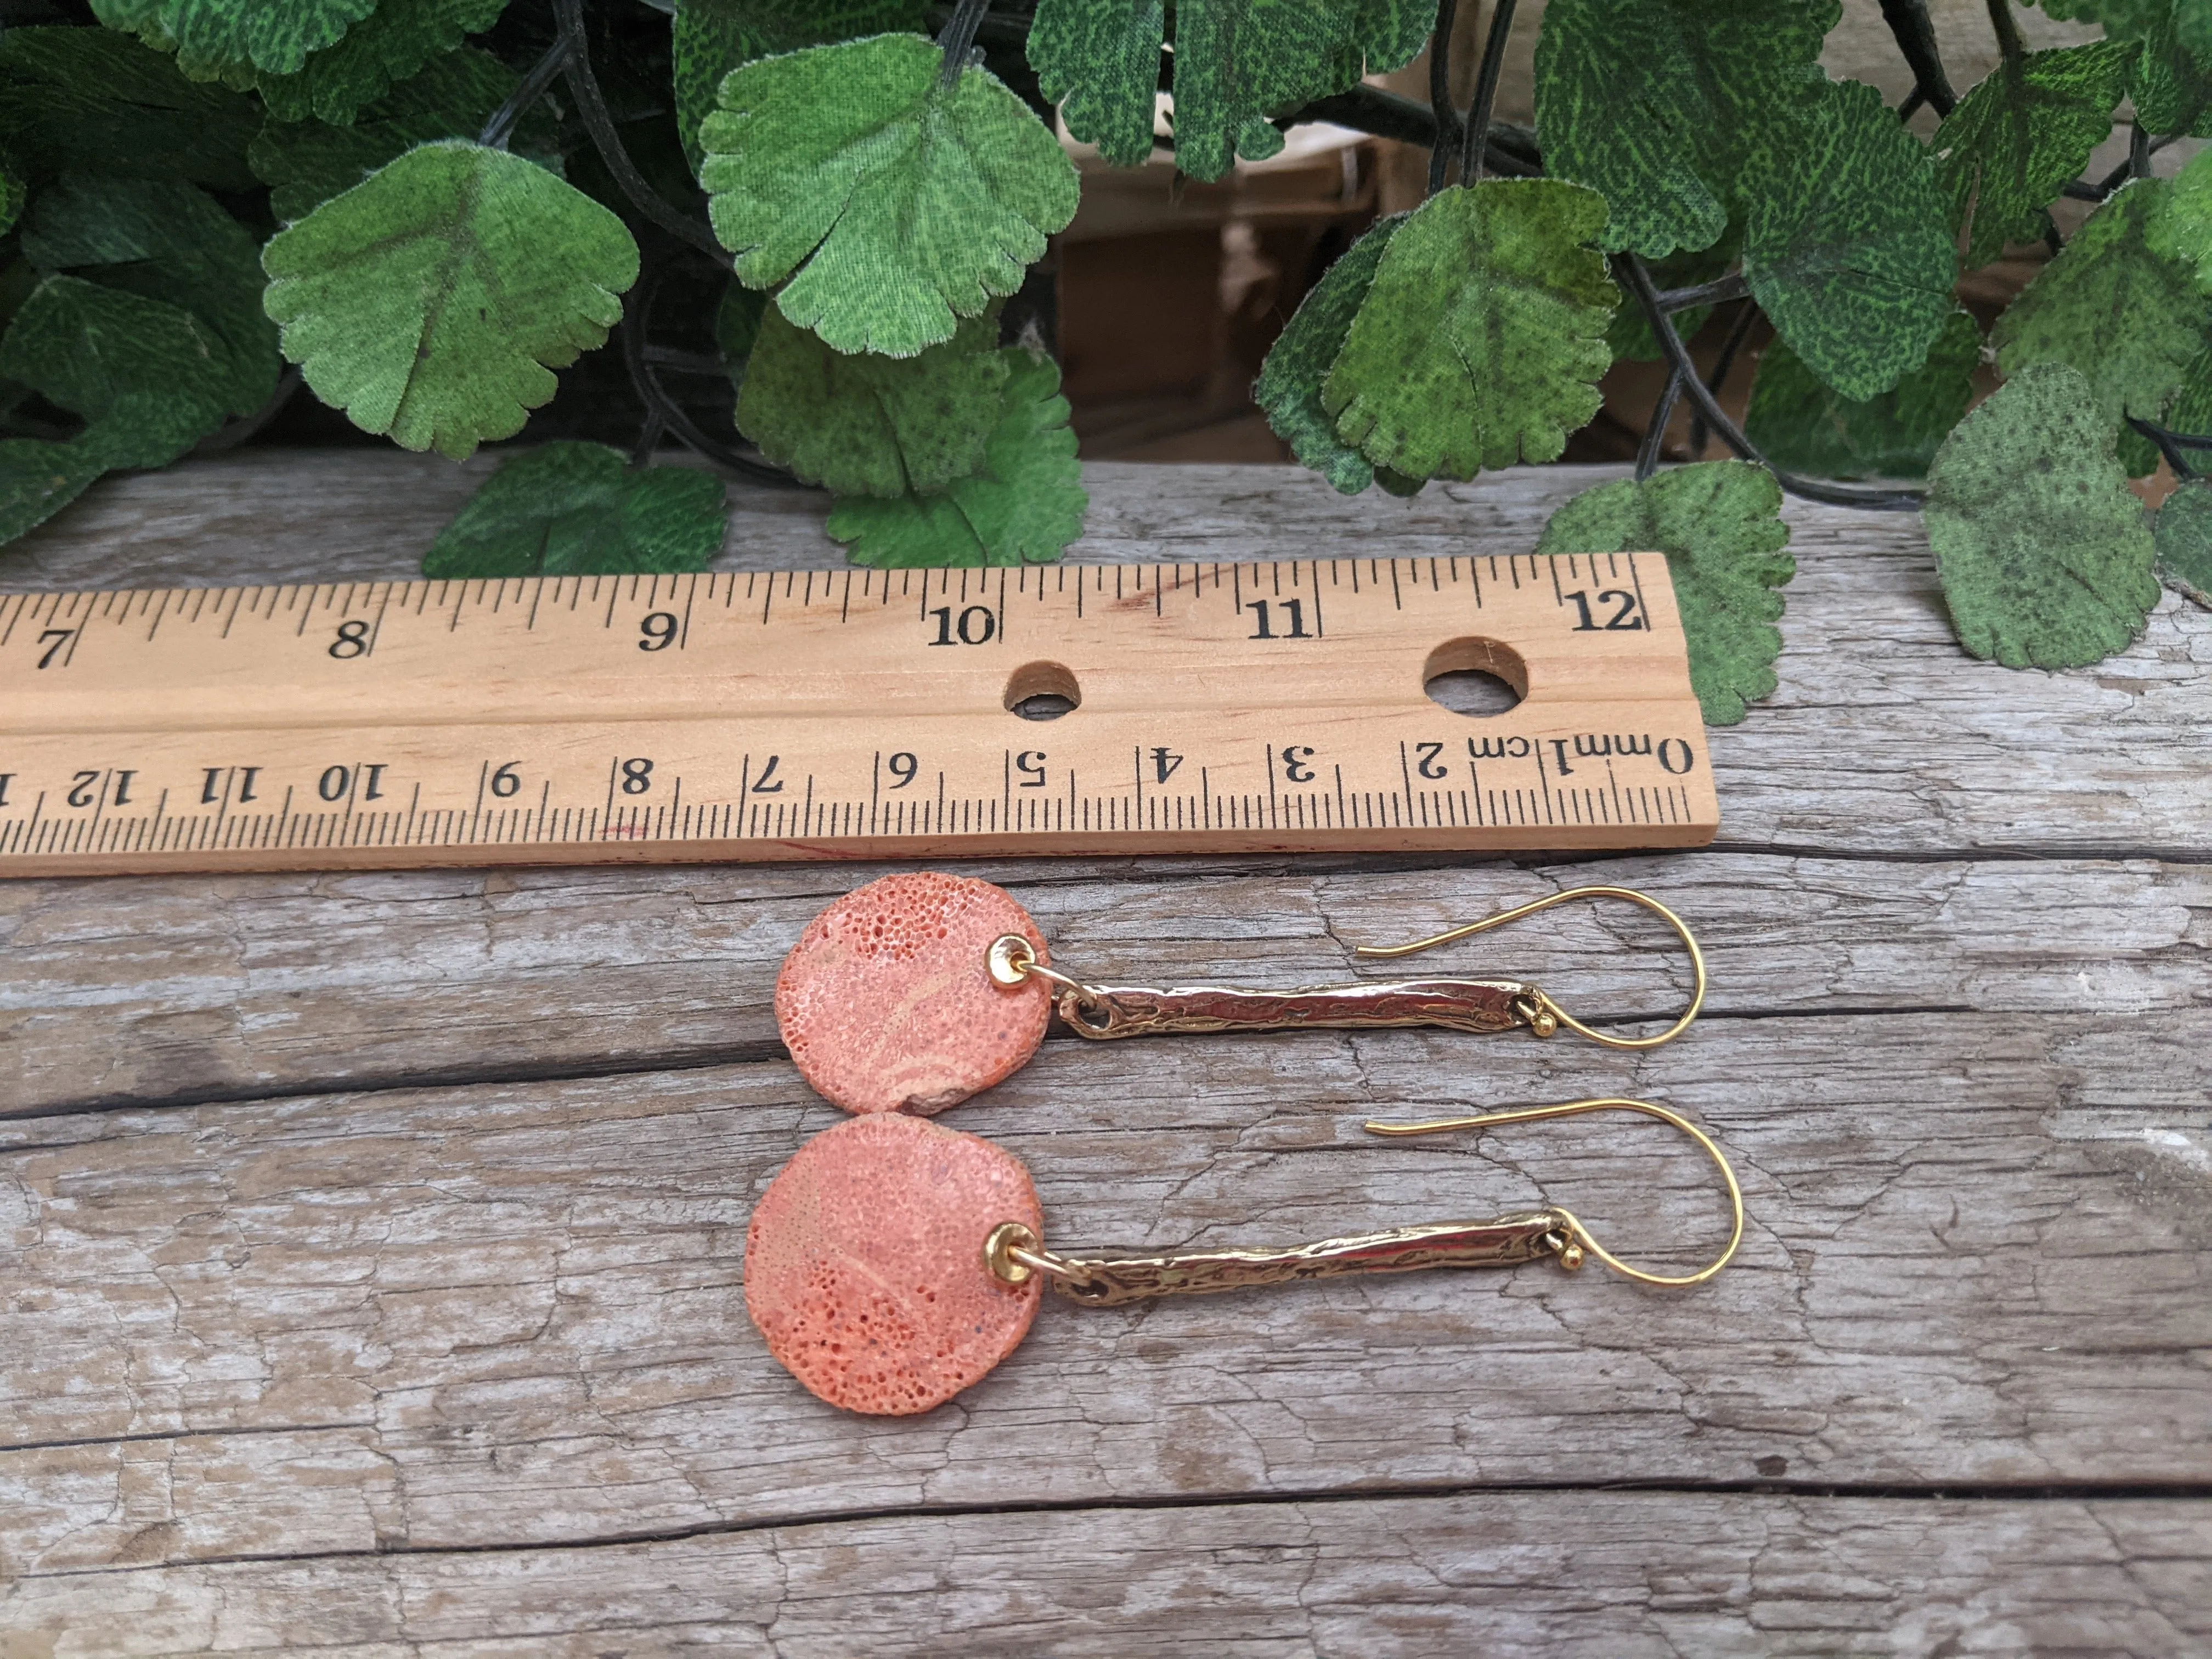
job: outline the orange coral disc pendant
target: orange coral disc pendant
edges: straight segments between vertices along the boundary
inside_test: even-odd
[[[994,982],[986,965],[990,945],[1005,934],[1028,938],[1040,963],[1049,962],[1042,936],[1025,911],[1001,889],[981,880],[936,872],[902,872],[879,878],[832,903],[805,928],[780,971],[774,1000],[779,1028],[801,1075],[822,1096],[854,1114],[902,1111],[932,1115],[1005,1079],[1031,1058],[1042,1041],[1052,1006],[1048,988],[1040,979],[1009,988]]]
[[[994,1278],[983,1258],[987,1238],[1000,1223],[1018,1220],[1040,1233],[1042,1216],[1028,1171],[1015,1156],[981,1139],[901,1114],[872,1114],[842,1123],[806,1142],[769,1185],[749,1224],[744,1273],[745,1305],[775,1357],[815,1395],[845,1410],[900,1416],[927,1412],[982,1378],[1021,1342],[1036,1316],[1042,1278],[1015,1287]]]

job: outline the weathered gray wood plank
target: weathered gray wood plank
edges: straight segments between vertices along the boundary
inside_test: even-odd
[[[369,1085],[641,1069],[774,1053],[773,981],[783,954],[821,905],[876,869],[733,867],[0,883],[0,1115],[97,1104],[250,1097]],[[1944,1006],[1963,1011],[2141,1013],[2201,1006],[2208,994],[2212,866],[2076,860],[1910,864],[1708,853],[1517,868],[1498,864],[1407,869],[1358,860],[1012,861],[969,867],[1014,884],[1072,971],[1121,982],[1297,985],[1399,971],[1352,962],[1349,945],[1416,937],[1507,903],[1577,884],[1617,881],[1656,891],[1692,920],[1710,957],[1711,1018]],[[1674,1010],[1688,994],[1689,971],[1663,927],[1626,906],[1607,904],[1558,910],[1522,927],[1422,960],[1421,972],[1510,972],[1535,978],[1576,1011],[1624,1016]],[[1466,1064],[1480,1065],[1492,1045],[1469,1040]]]
[[[1401,1032],[1058,1048],[951,1121],[1016,1149],[1035,1170],[1053,1239],[1073,1249],[1297,1240],[1399,1222],[1502,1212],[1547,1192],[1635,1253],[1692,1262],[1723,1225],[1709,1171],[1657,1128],[1591,1121],[1431,1142],[1374,1144],[1357,1120],[1626,1087],[1698,1112],[1735,1153],[1753,1220],[1740,1262],[1708,1288],[1679,1296],[1553,1269],[1340,1281],[1109,1312],[1049,1305],[1022,1350],[956,1405],[912,1422],[849,1417],[805,1396],[768,1356],[741,1310],[742,1231],[757,1192],[805,1136],[836,1120],[781,1065],[15,1121],[0,1131],[0,1237],[16,1289],[0,1318],[0,1416],[19,1450],[0,1453],[0,1573],[315,1550],[551,1544],[926,1506],[1176,1500],[1481,1485],[1788,1480],[1857,1484],[2212,1483],[2211,1213],[2201,1202],[2212,1130],[2200,1067],[2212,1010],[2133,1017],[2044,1014],[1791,1018],[1718,1023],[1654,1055],[1599,1063],[1521,1043],[1476,1063],[1465,1040]]]
[[[2002,1654],[2120,1659],[2201,1652],[2212,1637],[2212,1577],[2203,1565],[2212,1504],[2170,1501],[1905,1501],[1632,1492],[1504,1493],[1366,1501],[887,1518],[576,1550],[341,1557],[21,1579],[0,1590],[9,1656],[328,1654],[331,1659],[601,1659],[701,1653],[819,1659],[878,1653],[1122,1658],[1171,1653],[1219,1659],[1403,1659],[1524,1652],[1613,1659]]]
[[[1376,1146],[1356,1119],[1626,1090],[1697,1111],[1737,1154],[1753,1220],[1740,1267],[1688,1297],[1551,1270],[1334,1283],[1107,1313],[1052,1305],[1019,1354],[955,1406],[916,1422],[858,1420],[816,1404],[769,1361],[741,1311],[742,1231],[756,1193],[805,1134],[835,1120],[777,1057],[767,1004],[777,959],[809,915],[874,868],[548,871],[0,884],[0,1652],[470,1654],[977,1652],[1648,1653],[2184,1652],[2212,1646],[2210,1209],[2212,617],[2168,599],[2130,653],[2078,675],[2010,675],[1957,652],[1914,521],[1792,506],[1799,560],[1778,697],[1715,741],[1725,843],[1698,854],[1595,860],[1012,860],[975,868],[1018,885],[1068,964],[1114,977],[1268,982],[1338,976],[1350,942],[1402,936],[1581,879],[1658,890],[1697,921],[1717,975],[1708,1021],[1656,1055],[1413,1032],[1050,1046],[1034,1066],[952,1118],[1030,1159],[1058,1243],[1107,1248],[1290,1238],[1523,1205],[1540,1186],[1623,1243],[1715,1237],[1715,1195],[1656,1128],[1586,1123]],[[108,483],[0,561],[0,585],[91,586],[404,574],[480,473],[393,454],[235,459]],[[1287,469],[1094,467],[1086,559],[1425,556],[1527,548],[1557,502],[1607,472],[1548,470],[1351,503]],[[1562,915],[1433,961],[1529,974],[1576,1007],[1648,1014],[1676,1006],[1683,972],[1630,912]],[[726,563],[833,563],[812,496],[741,495]],[[1796,1488],[2076,1493],[1979,1500],[1814,1497]]]
[[[1790,502],[1800,574],[1790,590],[1779,692],[1744,726],[1713,734],[1726,842],[1925,854],[1983,848],[2203,854],[2212,817],[2212,616],[2168,594],[2135,648],[2099,667],[2068,674],[2017,673],[1966,659],[1951,636],[1917,519]],[[490,462],[482,456],[465,467],[386,452],[306,452],[283,459],[240,455],[106,483],[0,556],[0,583],[10,586],[118,586],[404,576]],[[1093,506],[1077,559],[1223,561],[1291,556],[1435,556],[1528,550],[1557,504],[1620,469],[1528,468],[1431,489],[1407,503],[1378,494],[1346,500],[1297,468],[1094,464],[1085,470]],[[820,568],[842,560],[818,528],[827,501],[811,493],[740,489],[722,563],[745,568]]]

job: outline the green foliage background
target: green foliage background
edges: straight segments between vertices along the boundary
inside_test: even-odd
[[[2212,13],[2195,0],[2042,0],[2050,15],[2102,24],[2105,39],[2029,52],[2008,0],[1989,0],[2002,61],[1961,94],[1913,43],[1913,0],[1884,6],[1917,81],[1906,108],[1819,64],[1839,0],[1550,0],[1537,48],[1534,131],[1363,85],[1422,52],[1439,21],[1426,0],[7,0],[0,28],[0,542],[40,524],[100,476],[243,441],[303,387],[364,430],[457,458],[522,431],[568,374],[635,400],[643,417],[634,453],[563,441],[509,459],[425,558],[436,575],[699,568],[714,556],[726,507],[713,475],[651,464],[671,436],[731,474],[830,490],[830,532],[864,564],[1006,564],[1054,559],[1079,533],[1086,505],[1056,368],[1025,325],[1031,270],[1076,211],[1079,179],[1051,120],[1126,166],[1168,144],[1193,179],[1274,153],[1297,121],[1323,118],[1436,144],[1435,189],[1356,240],[1288,322],[1255,393],[1299,459],[1347,495],[1552,459],[1600,407],[1596,382],[1617,358],[1657,359],[1738,459],[1660,469],[1655,434],[1635,474],[1568,502],[1543,533],[1547,551],[1657,547],[1671,559],[1707,718],[1726,723],[1772,689],[1789,558],[1783,494],[1925,515],[1961,643],[2008,666],[2075,666],[2127,645],[2166,580],[2200,600],[2212,575],[2212,483],[2185,483],[2153,526],[2124,478],[2212,452],[2212,158],[2153,173],[2168,143],[2212,134]],[[1771,323],[1743,432],[1725,419],[1680,343],[1718,306]],[[1984,337],[1954,295],[1961,274],[2038,240],[2055,255]],[[2100,179],[2082,173],[2119,124],[2130,161]],[[1928,141],[1903,119],[1925,102],[1942,118]],[[2051,210],[2066,198],[2087,215],[2063,238]],[[1979,369],[2005,383],[1972,412]]]

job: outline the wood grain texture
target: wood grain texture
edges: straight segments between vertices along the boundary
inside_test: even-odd
[[[144,879],[0,884],[0,1115],[494,1077],[559,1076],[756,1058],[778,1052],[770,1003],[776,967],[806,922],[830,899],[887,866],[806,872],[724,868]],[[1827,1011],[2148,1013],[2202,1006],[2212,919],[2212,872],[2203,866],[2079,860],[1897,863],[1731,853],[1512,866],[1287,860],[978,862],[962,866],[1015,890],[1072,972],[1118,983],[1318,984],[1394,972],[1351,957],[1352,944],[1399,942],[1571,884],[1613,882],[1656,890],[1693,919],[1712,969],[1708,1019]],[[1507,973],[1535,980],[1583,1018],[1671,1014],[1689,995],[1689,972],[1662,926],[1626,905],[1571,906],[1483,940],[1418,958],[1423,972]],[[1466,1040],[1464,1064],[1480,1066],[1518,1039]],[[1578,1039],[1559,1036],[1550,1052],[1577,1058]]]
[[[1111,1311],[1048,1304],[1024,1347],[954,1406],[908,1424],[842,1415],[790,1384],[741,1311],[741,1234],[753,1200],[800,1139],[838,1120],[781,1063],[38,1120],[0,1128],[1,1238],[29,1287],[0,1322],[13,1451],[0,1453],[0,1563],[33,1571],[301,1550],[496,1547],[948,1504],[1217,1499],[1248,1493],[1557,1482],[1757,1480],[1911,1486],[2212,1483],[2211,1318],[2203,1180],[2212,1120],[2196,1068],[2212,1018],[2195,1011],[2118,1023],[2109,1015],[1808,1017],[1717,1023],[1650,1056],[1570,1060],[1525,1042],[1474,1068],[1467,1039],[1405,1032],[1059,1047],[949,1120],[1006,1146],[1032,1168],[1053,1246],[1074,1252],[1297,1242],[1374,1226],[1510,1212],[1546,1192],[1636,1260],[1702,1261],[1725,1224],[1709,1170],[1658,1127],[1586,1120],[1466,1138],[1376,1145],[1358,1121],[1620,1089],[1672,1103],[1711,1125],[1736,1158],[1752,1221],[1739,1262],[1702,1293],[1677,1297],[1549,1267],[1326,1283]]]
[[[1012,1653],[2169,1654],[2212,1649],[2212,1206],[2211,615],[2166,600],[2133,651],[2081,674],[2008,674],[1957,651],[1913,521],[1791,506],[1799,560],[1778,697],[1713,739],[1725,842],[1700,853],[1599,857],[999,860],[963,867],[1015,886],[1066,963],[1105,978],[1281,985],[1347,977],[1350,944],[1399,939],[1579,881],[1644,886],[1693,920],[1714,969],[1709,1017],[1678,1044],[1637,1057],[1574,1042],[1395,1032],[1050,1042],[1033,1066],[950,1119],[1013,1148],[1035,1170],[1054,1246],[1081,1250],[1266,1243],[1519,1208],[1544,1191],[1634,1258],[1693,1260],[1723,1222],[1701,1166],[1655,1126],[1582,1120],[1482,1138],[1376,1145],[1358,1121],[1616,1091],[1660,1098],[1712,1125],[1738,1160],[1753,1222],[1740,1265],[1688,1297],[1546,1268],[1327,1283],[1104,1312],[1051,1304],[1012,1360],[951,1407],[912,1422],[842,1417],[795,1388],[742,1316],[742,1232],[754,1195],[804,1135],[836,1120],[783,1060],[768,1012],[775,964],[810,915],[881,866],[137,878],[0,885],[0,1656],[301,1650],[348,1655]],[[241,459],[105,484],[0,562],[10,586],[402,574],[468,487],[442,462],[331,454],[280,476]],[[1287,470],[1094,468],[1088,557],[1171,559],[1527,550],[1550,507],[1601,472],[1517,472],[1398,503],[1342,500]],[[1425,962],[1534,978],[1571,1009],[1621,1020],[1670,1015],[1687,979],[1649,919],[1613,906],[1564,911]],[[812,496],[744,496],[726,563],[823,563]]]
[[[2196,1506],[2161,1501],[1958,1502],[1637,1493],[1501,1493],[1429,1498],[846,1521],[597,1548],[230,1564],[21,1581],[0,1592],[1,1650],[9,1659],[319,1653],[335,1659],[597,1659],[714,1653],[772,1659],[843,1659],[870,1653],[1122,1659],[1200,1652],[1229,1659],[1405,1659],[1408,1656],[1537,1653],[1595,1659],[1760,1659],[1790,1651],[1833,1656],[2052,1655],[2114,1659],[2199,1652],[2212,1638],[2212,1589]]]

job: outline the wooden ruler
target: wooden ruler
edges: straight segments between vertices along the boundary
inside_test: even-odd
[[[1665,558],[1641,554],[875,572],[855,570],[0,595],[0,874],[1066,853],[1629,847],[1704,844],[1717,830],[1717,805]],[[1425,695],[1429,678],[1465,668],[1489,671],[1526,694],[1516,708],[1485,717],[1455,714]],[[1048,720],[1013,711],[1042,696],[1077,705]]]

